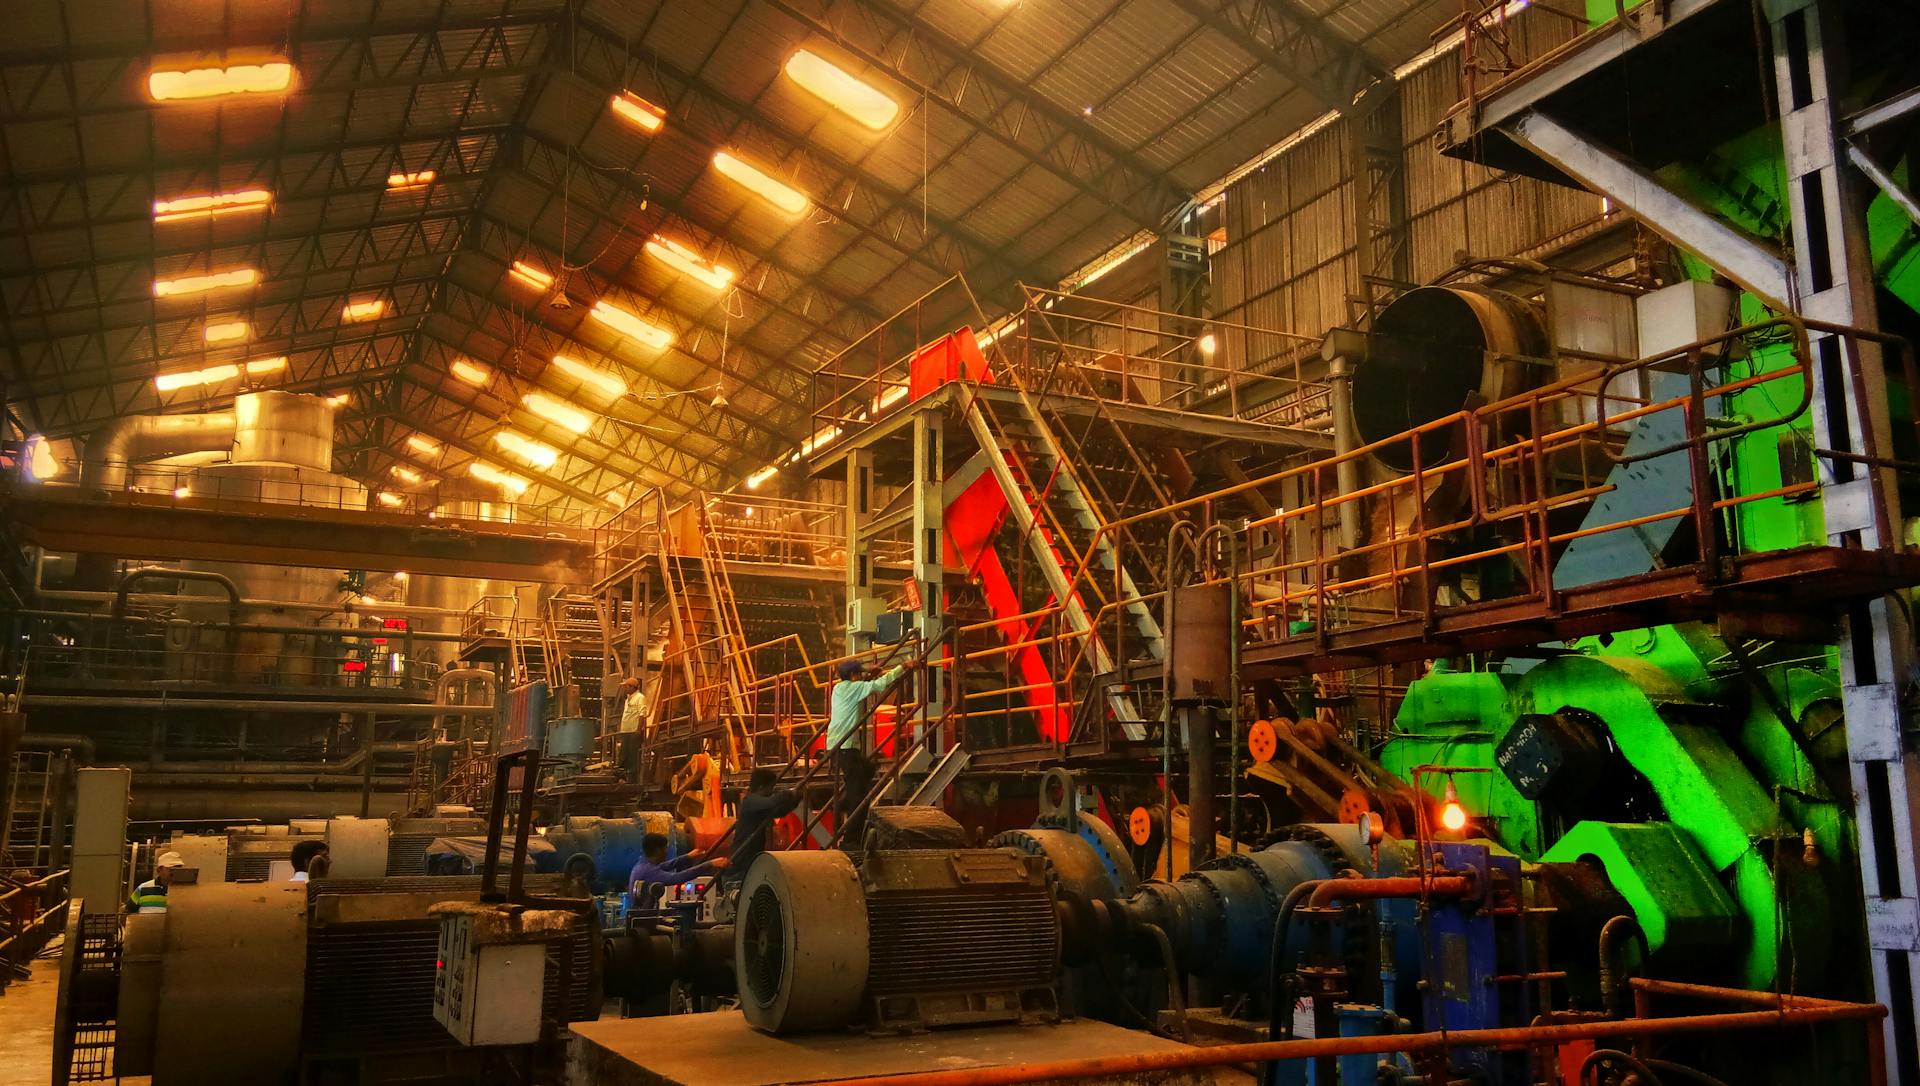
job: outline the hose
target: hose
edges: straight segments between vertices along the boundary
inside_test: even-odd
[[[1724,1081],[1701,1070],[1682,1064],[1667,1060],[1650,1058],[1644,1061],[1650,1067],[1698,1083],[1702,1086],[1729,1086]]]
[[[1616,1061],[1625,1064],[1643,1079],[1641,1086],[1662,1086],[1661,1080],[1647,1064],[1638,1058],[1621,1050],[1597,1048],[1583,1060],[1576,1077],[1577,1086],[1587,1086],[1590,1072],[1603,1062]]]
[[[1146,923],[1139,926],[1153,938],[1158,947],[1167,976],[1167,983],[1170,1001],[1177,1015],[1181,1041],[1190,1043],[1191,1039],[1187,1008],[1174,953],[1167,933],[1158,924]]]

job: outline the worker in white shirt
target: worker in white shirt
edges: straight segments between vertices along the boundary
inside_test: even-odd
[[[291,851],[290,858],[294,871],[290,881],[305,882],[325,876],[330,866],[330,849],[326,842],[312,840],[297,842]]]
[[[627,676],[621,681],[620,688],[624,696],[619,724],[620,764],[626,768],[631,780],[638,781],[640,776],[639,756],[641,747],[641,736],[648,723],[648,703],[640,678],[636,676]]]

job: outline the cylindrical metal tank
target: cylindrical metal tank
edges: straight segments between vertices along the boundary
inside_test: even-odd
[[[234,446],[231,459],[235,463],[269,463],[293,465],[331,473],[335,407],[322,397],[275,391],[241,393],[235,400]]]
[[[1351,393],[1353,422],[1361,445],[1385,440],[1473,405],[1495,402],[1524,392],[1551,376],[1544,367],[1515,359],[1544,357],[1548,351],[1548,338],[1538,305],[1511,293],[1472,286],[1427,286],[1406,292],[1379,312],[1368,338],[1368,352],[1354,368]],[[1423,469],[1456,458],[1458,433],[1444,429],[1427,432],[1418,443]],[[1407,472],[1413,469],[1412,442],[1395,442],[1377,451],[1374,458],[1393,472]]]

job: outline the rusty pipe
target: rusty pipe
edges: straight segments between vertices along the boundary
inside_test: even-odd
[[[1157,1071],[1365,1054],[1434,1052],[1458,1048],[1518,1048],[1553,1045],[1574,1041],[1812,1025],[1832,1021],[1878,1021],[1888,1014],[1884,1005],[1843,1003],[1668,1018],[1645,1018],[1410,1034],[1255,1042],[1009,1066],[940,1071],[832,1080],[835,1086],[1005,1086],[1109,1076],[1117,1078]]]
[[[1347,900],[1412,897],[1424,894],[1445,897],[1466,897],[1474,891],[1474,879],[1461,875],[1439,875],[1424,879],[1413,876],[1370,879],[1326,879],[1312,892],[1307,903],[1308,909],[1327,909],[1337,900]]]

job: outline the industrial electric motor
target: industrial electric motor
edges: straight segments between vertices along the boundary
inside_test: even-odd
[[[775,1034],[840,1028],[860,1022],[878,1031],[1058,1018],[1054,981],[1060,965],[1060,931],[1044,859],[1011,848],[870,850],[859,865],[842,852],[768,852],[754,862],[741,889],[734,961],[742,1007],[749,1024]]]

